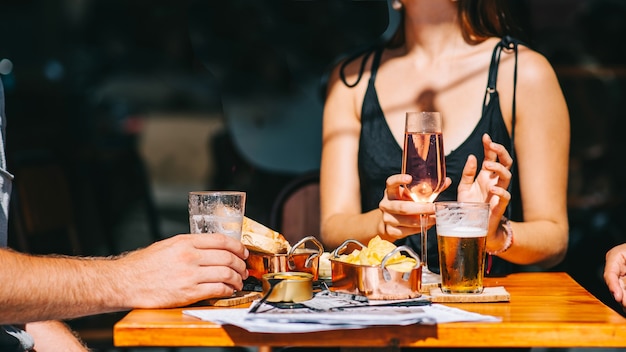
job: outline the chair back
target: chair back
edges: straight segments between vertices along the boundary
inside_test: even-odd
[[[15,176],[10,207],[11,214],[9,222],[13,231],[10,235],[15,237],[12,241],[15,245],[16,249],[27,253],[44,254],[53,253],[57,254],[78,255],[83,253],[76,228],[68,181],[62,166],[58,163],[53,161],[44,162],[23,163],[12,170]]]
[[[273,204],[270,215],[270,222],[269,226],[273,229],[281,233],[292,245],[307,236],[315,236],[321,243],[320,228],[320,215],[319,172],[315,171],[297,177],[286,185],[278,194]]]

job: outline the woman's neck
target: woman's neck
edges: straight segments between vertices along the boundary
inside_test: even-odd
[[[429,61],[439,60],[458,54],[458,50],[467,44],[463,38],[459,22],[457,16],[457,8],[455,3],[449,0],[404,0],[405,18],[405,37],[407,54],[411,55],[419,53],[425,59]]]

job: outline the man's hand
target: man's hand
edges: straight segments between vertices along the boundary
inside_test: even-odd
[[[124,278],[123,284],[131,295],[126,295],[128,308],[147,308],[184,306],[206,298],[231,296],[235,291],[243,289],[243,282],[248,276],[245,260],[249,253],[241,242],[220,234],[186,234],[173,237],[157,242],[146,248],[132,252],[114,261],[120,278]]]

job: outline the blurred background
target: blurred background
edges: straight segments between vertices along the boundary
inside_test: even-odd
[[[72,220],[73,240],[80,245],[80,255],[109,255],[144,246],[160,238],[188,231],[187,191],[207,189],[234,189],[248,191],[247,216],[267,224],[274,199],[290,180],[318,169],[321,145],[322,84],[324,75],[342,54],[349,53],[386,34],[394,24],[385,0],[348,1],[242,0],[217,1],[115,0],[5,0],[0,2],[0,73],[6,97],[8,169],[16,175],[16,190],[34,166],[55,165],[56,177],[37,169],[39,192],[33,201],[47,202],[49,214],[61,213]],[[566,261],[555,270],[567,271],[588,290],[619,312],[602,280],[604,255],[609,248],[626,240],[623,179],[625,164],[626,140],[623,136],[626,71],[625,23],[626,2],[615,0],[518,0],[511,3],[529,45],[546,56],[556,69],[570,110],[572,139],[569,182],[570,248]],[[37,249],[10,235],[14,247],[37,251],[64,250],[56,240]],[[26,231],[12,219],[11,233]],[[66,199],[52,191],[66,188],[70,196]],[[15,204],[27,204],[26,195]]]

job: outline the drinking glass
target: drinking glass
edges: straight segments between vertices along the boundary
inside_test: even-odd
[[[190,233],[220,233],[241,241],[241,235],[245,210],[246,193],[238,191],[195,191],[189,193],[189,204],[188,202],[189,213]]]
[[[483,281],[486,251],[486,244],[489,216],[489,203],[453,202],[435,202],[436,222],[441,278],[441,290],[445,293],[483,293]]]
[[[445,182],[446,174],[444,150],[442,132],[442,120],[440,112],[406,112],[406,118],[402,165],[402,173],[412,175],[412,182],[405,186],[414,202],[433,202],[439,194]],[[422,283],[435,283],[440,282],[440,276],[428,269],[427,256],[427,232],[425,228],[427,220],[425,214],[420,214],[421,236],[421,254],[423,266]]]

